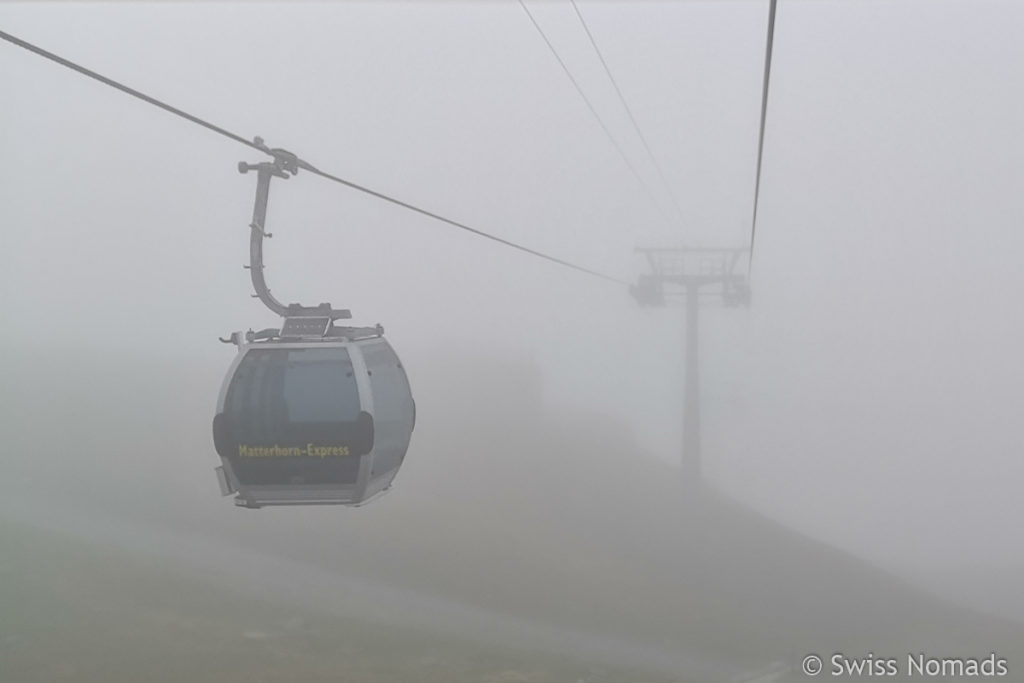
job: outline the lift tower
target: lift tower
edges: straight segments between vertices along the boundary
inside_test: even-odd
[[[637,283],[629,291],[641,306],[664,306],[682,301],[686,310],[685,378],[681,472],[684,483],[696,485],[701,481],[700,393],[699,374],[699,304],[702,296],[719,298],[726,307],[750,306],[751,292],[747,275],[736,273],[738,263],[743,255],[749,252],[748,248],[686,247],[645,247],[635,249],[646,257],[651,272],[640,275]]]

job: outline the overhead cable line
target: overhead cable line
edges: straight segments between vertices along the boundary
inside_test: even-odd
[[[270,150],[259,141],[251,141],[239,135],[168,104],[105,76],[12,35],[0,30],[0,38],[10,43],[159,108],[241,144],[264,153],[273,155],[274,150]],[[385,194],[320,170],[305,162],[299,161],[300,167],[318,176],[438,221],[522,252],[583,273],[622,285],[629,285],[626,281],[564,260],[469,226]]]
[[[612,282],[629,286],[629,282],[561,259],[516,243],[469,226],[463,223],[450,219],[408,203],[317,169],[310,169],[314,174],[390,203],[498,243],[559,265]]]
[[[682,210],[666,177],[636,119],[606,61],[575,0],[570,0],[578,18],[614,89],[633,126],[662,182],[666,189],[681,223],[684,219]]]
[[[659,204],[645,181],[617,141],[604,121],[560,55],[523,0],[518,0],[520,5],[537,31],[588,108],[628,168],[637,180],[656,209],[661,217],[671,226],[672,222]]]
[[[755,183],[748,264],[748,274],[752,269],[752,262],[754,253],[762,164],[771,66],[777,0],[769,0],[769,7],[762,93],[758,147],[756,167]]]

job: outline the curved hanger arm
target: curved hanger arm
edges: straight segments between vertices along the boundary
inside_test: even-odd
[[[266,215],[271,180],[275,177],[286,179],[297,173],[300,163],[295,156],[283,150],[266,150],[275,160],[253,164],[242,162],[238,164],[238,171],[244,174],[252,170],[257,171],[257,187],[252,220],[250,227],[250,262],[248,266],[255,291],[255,297],[259,298],[268,308],[281,317],[290,317],[308,315],[328,316],[333,320],[352,317],[348,310],[332,309],[329,304],[322,304],[316,307],[307,307],[296,304],[285,305],[273,295],[265,280],[263,257],[263,239],[273,237],[266,229]],[[257,144],[263,143],[257,137]]]

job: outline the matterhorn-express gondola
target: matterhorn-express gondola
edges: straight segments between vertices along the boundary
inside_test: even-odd
[[[395,351],[383,336],[383,327],[342,327],[337,321],[351,317],[349,311],[333,309],[328,303],[310,308],[296,304],[284,305],[272,296],[263,277],[262,248],[270,178],[286,178],[309,166],[289,153],[274,149],[272,162],[239,165],[240,172],[257,171],[257,190],[250,240],[250,270],[257,297],[284,319],[280,329],[233,333],[225,342],[236,344],[238,352],[222,384],[213,425],[214,444],[223,464],[216,469],[223,495],[235,495],[236,505],[253,508],[271,505],[364,504],[389,488],[404,459],[415,422],[415,407],[406,373]]]

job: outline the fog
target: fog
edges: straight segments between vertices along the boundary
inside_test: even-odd
[[[245,269],[255,179],[235,168],[262,155],[6,43],[0,44],[3,244],[5,461],[2,519],[165,558],[210,581],[233,582],[227,566],[244,564],[251,594],[281,593],[280,574],[305,572],[309,586],[345,585],[367,608],[294,595],[295,604],[451,633],[697,680],[720,680],[819,650],[986,656],[993,649],[1019,668],[1024,550],[1019,538],[1024,318],[1020,314],[1024,166],[1022,6],[1012,2],[789,2],[778,8],[750,309],[728,309],[709,299],[700,311],[704,490],[688,498],[676,477],[682,439],[684,310],[638,308],[623,286],[559,267],[305,173],[272,186],[266,278],[281,300],[351,308],[358,324],[382,323],[409,373],[420,414],[407,460],[389,495],[365,508],[241,510],[218,496],[210,422],[233,349],[216,338],[278,322],[255,298]],[[646,183],[633,178],[517,2],[0,4],[0,28],[240,134],[291,150],[320,169],[545,253],[631,282],[646,267],[633,248],[651,245],[745,246],[749,240],[767,2],[578,3],[669,183],[662,184],[568,2],[528,5]]]

